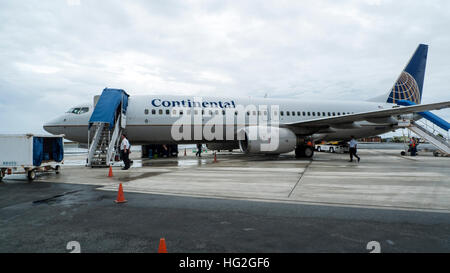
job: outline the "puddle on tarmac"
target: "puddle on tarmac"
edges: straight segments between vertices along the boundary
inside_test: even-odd
[[[158,167],[177,167],[192,166],[196,166],[205,165],[211,162],[211,159],[207,160],[208,159],[177,159],[145,159],[144,160],[138,159],[134,159],[131,168],[138,168],[151,166]],[[85,160],[65,160],[64,165],[69,166],[85,166]],[[124,166],[123,162],[117,162],[113,164],[113,167],[122,167]]]
[[[145,160],[140,162],[141,166],[145,166],[145,167],[149,166],[160,167],[180,167],[199,166],[208,164],[212,160],[200,159],[184,159],[164,160],[158,161],[158,159],[152,159],[150,160]]]
[[[139,175],[136,176],[120,177],[120,180],[124,182],[128,182],[144,178],[146,178],[154,176],[158,176],[158,175],[166,173],[167,172],[146,172],[148,173],[143,173]]]

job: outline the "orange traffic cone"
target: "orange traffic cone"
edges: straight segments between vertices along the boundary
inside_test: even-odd
[[[110,164],[109,168],[109,172],[108,177],[113,177],[112,167]]]
[[[167,253],[166,243],[165,242],[165,238],[161,238],[160,241],[158,251],[158,253]]]
[[[126,199],[125,201],[123,190],[122,183],[120,183],[118,193],[117,200],[114,201],[117,203],[124,203],[128,201]]]

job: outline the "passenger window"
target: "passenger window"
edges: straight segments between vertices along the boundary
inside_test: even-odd
[[[324,112],[322,112],[322,116],[326,116],[326,113]]]
[[[219,115],[219,110],[215,110],[215,114],[218,115]]]
[[[166,115],[169,115],[170,114],[170,110],[168,109],[166,109]]]
[[[286,111],[286,115],[289,116],[290,116],[290,112],[288,111]]]
[[[148,115],[149,114],[149,110],[147,109],[145,109],[144,112],[145,115]]]
[[[317,112],[317,116],[320,116],[321,115],[320,112]]]
[[[224,110],[222,110],[222,114],[225,115],[226,111]]]
[[[163,110],[161,109],[159,109],[159,114],[162,115],[163,114]]]
[[[306,115],[311,116],[311,113],[309,112],[306,113],[308,114]]]
[[[331,116],[331,114],[332,113],[328,112],[328,116]]]
[[[194,115],[198,115],[198,111],[196,110],[194,110]]]
[[[187,110],[187,115],[191,115],[191,110],[189,110],[191,109]]]
[[[263,112],[264,116],[267,116],[267,111],[265,111]]]
[[[340,112],[338,112],[337,115],[340,116]]]
[[[315,112],[312,112],[312,115],[315,116]]]
[[[299,110],[297,113],[297,116],[301,116],[301,112]]]
[[[335,112],[333,112],[332,115],[335,116]]]
[[[306,116],[306,113],[304,112],[301,113],[303,114],[301,115]]]
[[[152,113],[153,115],[156,114],[156,110],[154,109],[152,109]]]
[[[295,112],[293,110],[292,112],[292,116],[295,116]]]
[[[274,116],[277,116],[277,111],[275,111],[273,112]]]
[[[247,113],[247,116],[251,115],[250,114],[249,110]]]

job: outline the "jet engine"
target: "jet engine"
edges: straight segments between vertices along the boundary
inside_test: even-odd
[[[259,154],[276,154],[287,153],[293,151],[296,147],[297,141],[297,137],[291,130],[284,128],[260,126],[250,126],[241,129],[238,133],[239,141],[239,146],[241,150],[246,153]]]

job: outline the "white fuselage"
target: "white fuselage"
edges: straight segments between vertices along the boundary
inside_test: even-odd
[[[172,127],[181,117],[173,115],[175,109],[179,112],[179,107],[184,107],[182,115],[188,115],[193,128],[197,126],[205,127],[214,118],[222,120],[225,130],[237,130],[236,127],[243,127],[256,124],[254,119],[269,125],[277,123],[283,128],[287,124],[307,120],[371,111],[386,108],[391,108],[392,104],[375,102],[353,101],[300,100],[288,99],[203,97],[199,98],[184,96],[177,96],[147,95],[145,96],[130,96],[128,104],[126,119],[126,133],[131,143],[136,144],[171,143],[228,142],[225,136],[223,140],[213,140],[204,138],[184,140],[174,140],[172,136]],[[93,110],[93,104],[85,104],[77,107],[90,108],[85,112],[80,114],[72,113],[67,113],[45,124],[44,129],[53,134],[65,134],[67,139],[87,144],[88,134],[88,123]],[[363,122],[357,122],[358,128],[334,128],[330,131],[304,131],[289,127],[298,135],[312,135],[315,139],[332,140],[348,140],[352,134],[358,138],[381,134],[395,129],[394,124],[386,124]],[[239,118],[232,110],[241,111],[237,114],[242,114]],[[254,112],[250,106],[255,106]]]

